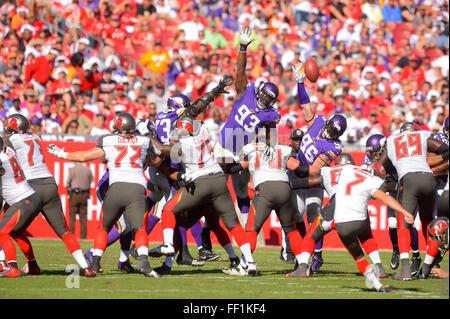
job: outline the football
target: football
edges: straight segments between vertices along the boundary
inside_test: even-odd
[[[312,82],[316,82],[319,76],[319,68],[317,63],[314,58],[309,58],[305,63],[304,68],[305,66],[305,74],[309,81],[310,80]]]

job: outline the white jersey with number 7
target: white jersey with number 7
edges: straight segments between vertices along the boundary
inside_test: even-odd
[[[383,184],[383,180],[378,177],[372,175],[356,166],[350,165],[344,165],[339,175],[335,199],[335,213],[334,218],[336,223],[355,221],[361,221],[367,219],[367,205],[373,194]]]
[[[199,177],[223,172],[222,168],[217,162],[213,154],[213,146],[210,141],[209,133],[206,127],[203,124],[199,134],[195,136],[182,138],[179,140],[181,151],[181,163],[186,171],[192,178],[194,180]],[[171,157],[172,161],[179,162],[175,157]]]
[[[262,143],[253,143],[245,145],[242,150],[243,154],[247,155],[249,164],[249,170],[252,176],[253,184],[255,188],[261,183],[269,181],[283,181],[288,182],[289,180],[286,170],[286,164],[291,154],[292,150],[290,147],[283,145],[276,145],[274,148],[274,154],[271,159],[264,156],[266,144]]]
[[[394,136],[390,136],[387,140],[387,154],[394,167],[396,168],[398,174],[399,180],[408,173],[415,172],[425,172],[432,173],[432,172],[427,162],[427,140],[432,136],[432,132],[422,131],[407,131]]]

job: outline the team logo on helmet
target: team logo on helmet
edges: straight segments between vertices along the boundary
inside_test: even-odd
[[[8,117],[7,128],[9,129],[16,130],[14,131],[19,131],[18,122],[16,118],[12,117],[10,117],[9,119]]]
[[[430,227],[430,232],[433,236],[437,237],[442,234],[445,230],[445,228],[449,226],[449,225],[445,223],[445,222],[441,220],[442,221],[438,221],[431,229]]]
[[[120,116],[116,116],[114,120],[113,126],[117,127],[120,130],[122,130],[122,125],[123,121],[121,117]]]

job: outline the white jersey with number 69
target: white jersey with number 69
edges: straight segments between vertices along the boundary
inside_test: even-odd
[[[36,135],[32,133],[26,134],[14,134],[9,137],[9,143],[7,140],[7,144],[15,150],[18,159],[27,179],[29,180],[33,179],[42,178],[53,177],[48,168],[44,160],[42,149],[40,142],[40,138]]]
[[[432,137],[432,133],[427,131],[407,131],[394,136],[390,136],[387,140],[387,154],[394,167],[396,168],[398,174],[399,180],[408,173],[415,172],[425,172],[432,173],[432,172],[427,162],[427,142],[428,138]]]
[[[209,132],[203,124],[199,134],[195,136],[181,138],[177,147],[177,144],[173,147],[172,152],[175,156],[171,156],[171,160],[177,163],[181,161],[181,163],[185,170],[192,178],[194,180],[199,177],[217,173],[223,173],[223,170],[214,157],[213,152],[214,146],[211,144],[210,139]],[[176,156],[176,150],[181,150],[181,157]]]
[[[2,186],[1,192],[4,199],[9,206],[11,206],[19,201],[28,197],[35,193],[33,189],[28,183],[25,177],[25,175],[20,165],[15,152],[10,147],[5,147],[3,152],[0,152],[0,168],[4,168],[4,175],[1,176],[1,188]]]
[[[255,188],[261,183],[269,181],[283,181],[288,182],[289,180],[286,170],[286,166],[292,151],[290,147],[283,145],[276,145],[274,148],[274,154],[270,159],[264,156],[266,145],[265,143],[252,143],[243,147],[242,151],[248,158],[249,166],[249,170],[252,176],[253,184]]]
[[[373,194],[383,184],[383,180],[376,176],[372,175],[356,166],[350,165],[345,165],[340,172],[335,197],[335,212],[334,219],[336,223],[365,220],[367,217],[367,205]]]
[[[97,146],[104,151],[110,176],[109,181],[110,186],[116,182],[134,183],[139,184],[146,188],[147,184],[143,171],[144,166],[144,162],[148,152],[153,150],[153,147],[150,142],[149,138],[142,136],[135,136],[128,138],[116,135],[106,135],[98,139]]]

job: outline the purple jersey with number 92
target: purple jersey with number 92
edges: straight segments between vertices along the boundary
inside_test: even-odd
[[[336,159],[342,151],[342,145],[337,141],[328,140],[321,137],[322,132],[326,122],[326,119],[322,116],[315,115],[315,119],[312,125],[304,135],[297,155],[297,159],[303,164],[312,165],[316,158],[321,154],[327,155],[330,159],[332,161]]]
[[[258,107],[256,98],[255,83],[251,81],[249,81],[243,96],[239,99],[235,100],[232,110],[220,133],[219,142],[222,147],[236,153],[244,146],[252,142],[258,132],[259,129],[271,123],[278,123],[281,116],[276,109],[272,107],[264,110]]]
[[[170,133],[173,123],[182,115],[186,108],[181,108],[176,110],[159,112],[156,117],[155,121],[155,125],[158,139],[160,143],[165,144],[169,144]]]

